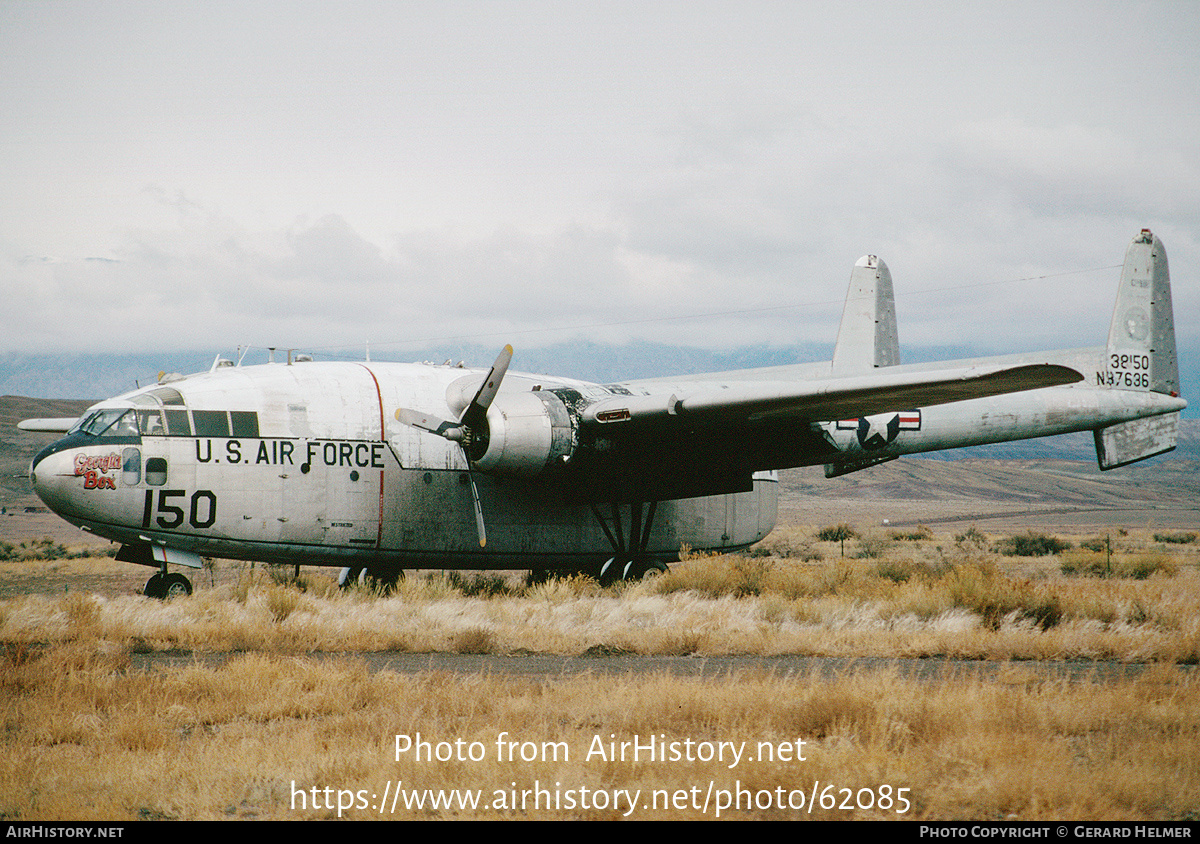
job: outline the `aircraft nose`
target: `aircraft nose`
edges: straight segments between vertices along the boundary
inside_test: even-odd
[[[54,512],[62,514],[72,510],[71,504],[75,487],[74,454],[73,450],[56,450],[51,446],[40,453],[31,461],[30,472],[30,480],[34,491],[43,502]]]

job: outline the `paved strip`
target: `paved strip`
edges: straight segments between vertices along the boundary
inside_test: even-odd
[[[860,657],[848,658],[789,655],[769,656],[673,656],[603,653],[572,656],[540,654],[494,655],[443,653],[349,652],[316,652],[296,653],[262,652],[280,658],[364,661],[371,672],[386,671],[408,674],[435,672],[526,676],[547,679],[600,675],[665,674],[678,677],[752,679],[760,676],[829,678],[866,672],[895,672],[898,676],[931,681],[978,678],[1015,683],[1031,680],[1064,680],[1085,682],[1110,682],[1135,678],[1162,665],[1157,663],[1125,663],[1110,661],[995,661],[936,658],[911,659]],[[131,653],[131,667],[135,670],[165,669],[198,665],[218,667],[242,654],[181,651]],[[1180,665],[1178,670],[1190,673],[1197,668],[1193,665]]]

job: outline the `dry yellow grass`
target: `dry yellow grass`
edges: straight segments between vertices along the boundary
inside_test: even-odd
[[[1072,819],[1195,819],[1200,800],[1200,679],[1192,667],[1200,653],[1200,585],[1193,544],[1165,549],[1142,537],[1122,537],[1117,559],[1168,555],[1148,578],[1063,576],[1062,557],[1005,559],[988,552],[988,538],[900,540],[862,549],[874,556],[841,558],[840,543],[822,543],[803,533],[782,536],[792,556],[696,557],[642,583],[605,588],[584,577],[533,585],[437,575],[409,578],[391,595],[337,590],[331,578],[312,574],[291,585],[243,569],[186,599],[169,602],[78,593],[0,600],[0,708],[4,726],[0,768],[0,816],[11,819],[266,818],[352,817],[431,817],[614,818],[735,818]],[[542,680],[474,675],[370,673],[354,650],[580,653],[595,649],[650,654],[794,653],[841,656],[959,656],[998,660],[1098,658],[1157,663],[1133,680],[1054,682],[1011,662],[992,680],[972,673],[923,682],[880,669],[835,677],[782,677],[749,672],[714,680],[643,676]],[[745,747],[739,760],[601,758],[596,748],[636,740],[692,750]],[[169,648],[237,652],[225,666],[130,671],[129,652]],[[419,734],[445,762],[396,755],[396,737]],[[431,808],[434,797],[480,803]],[[498,742],[515,742],[513,759],[500,759]],[[795,755],[767,762],[766,749]],[[343,655],[322,659],[306,655],[314,649]]]
[[[96,638],[120,647],[222,651],[442,651],[479,653],[536,652],[574,655],[599,646],[644,654],[796,654],[842,656],[952,656],[992,659],[1105,659],[1191,663],[1200,662],[1200,576],[1185,547],[1168,552],[1137,546],[1114,555],[1113,571],[1153,571],[1146,578],[1065,576],[1060,572],[1095,554],[1075,549],[1058,558],[1004,558],[973,547],[930,541],[896,543],[880,556],[860,559],[829,557],[822,561],[762,556],[693,557],[644,582],[605,588],[583,576],[527,587],[511,577],[432,574],[410,577],[386,597],[362,588],[339,592],[329,574],[308,574],[297,584],[280,583],[260,571],[237,569],[218,586],[200,589],[189,599],[164,603],[133,595],[113,598],[75,593],[55,597],[31,595],[0,601],[0,641],[27,643]]]
[[[246,653],[219,668],[198,666],[145,673],[127,671],[125,653],[76,642],[36,653],[9,648],[0,671],[4,735],[0,766],[0,817],[28,820],[179,818],[546,818],[715,818],[737,818],[1058,819],[1194,819],[1200,796],[1200,679],[1191,671],[1163,665],[1135,679],[1110,683],[1045,681],[1020,666],[1008,667],[993,681],[966,672],[934,683],[903,679],[888,670],[827,679],[746,674],[714,681],[647,676],[545,680],[474,675],[369,673],[352,655],[331,660]],[[620,757],[620,743],[637,740],[680,754],[668,759]],[[468,802],[431,808],[432,792]],[[429,760],[396,745],[416,748],[419,734]],[[722,759],[690,759],[721,749]]]

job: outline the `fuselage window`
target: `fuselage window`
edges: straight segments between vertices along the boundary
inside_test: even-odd
[[[203,437],[230,437],[230,429],[227,411],[193,410],[192,413],[196,436]]]
[[[167,460],[161,457],[153,457],[146,460],[145,474],[146,484],[154,486],[161,486],[165,484],[167,480],[168,467]]]
[[[141,476],[141,456],[140,449],[131,447],[123,449],[122,454],[122,484],[125,486],[135,486],[140,482]]]
[[[164,409],[169,436],[191,436],[192,430],[189,418],[188,412],[184,410]]]
[[[236,411],[231,411],[231,432],[233,437],[252,438],[259,438],[259,433],[258,417],[256,412]]]

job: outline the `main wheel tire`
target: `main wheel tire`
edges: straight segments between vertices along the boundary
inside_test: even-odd
[[[342,569],[339,574],[338,586],[342,589],[348,589],[361,583],[364,570],[362,566],[350,566]]]
[[[390,565],[374,565],[366,567],[366,584],[371,588],[383,594],[390,594],[396,587],[399,581],[404,575],[403,570],[398,567]]]
[[[175,573],[170,573],[164,578],[163,585],[163,593],[161,597],[168,600],[180,597],[190,596],[193,591],[192,585],[188,579],[181,574]]]
[[[160,573],[156,573],[150,577],[145,586],[143,592],[145,596],[157,599],[164,599],[166,595],[165,577]]]

